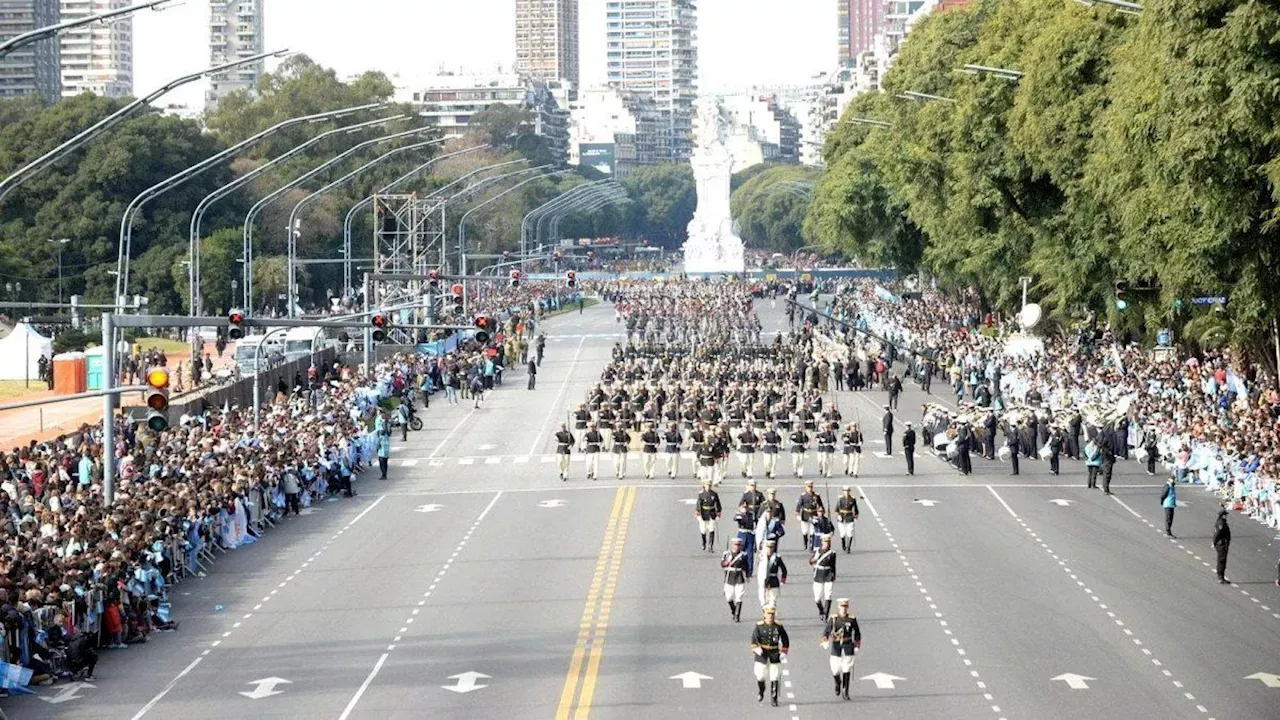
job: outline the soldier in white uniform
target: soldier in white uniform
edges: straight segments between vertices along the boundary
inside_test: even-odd
[[[570,451],[575,442],[575,436],[568,430],[567,423],[561,422],[556,434],[557,446],[557,463],[560,476],[563,481],[567,481],[568,474],[570,469]]]
[[[722,568],[724,568],[724,594],[735,622],[740,622],[740,617],[745,591],[746,583],[750,575],[750,570],[746,553],[750,551],[744,549],[742,539],[735,537],[731,542],[731,548],[725,551],[722,557]]]
[[[753,477],[756,448],[760,438],[749,425],[742,428],[737,437],[738,444],[737,455],[740,465],[742,477],[747,478]]]
[[[831,542],[830,535],[823,535],[821,543],[821,547],[815,551],[809,561],[813,568],[813,589],[814,599],[821,619],[825,620],[829,615],[833,585],[836,578],[836,554],[831,548]]]
[[[777,607],[780,591],[780,585],[785,584],[788,576],[788,569],[782,558],[777,552],[776,541],[769,540],[764,543],[764,555],[760,562],[759,570],[757,574],[759,583],[759,598],[762,608],[771,606]]]
[[[671,422],[663,436],[665,462],[669,478],[675,479],[678,470],[680,458],[681,446],[683,442],[683,438],[676,424]]]
[[[585,462],[587,479],[594,480],[598,479],[599,456],[604,440],[603,436],[594,423],[590,423],[584,437],[586,461]]]

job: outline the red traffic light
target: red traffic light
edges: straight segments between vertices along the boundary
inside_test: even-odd
[[[459,283],[456,283],[451,286],[450,290],[453,295],[461,298],[464,294],[465,290],[463,285]]]
[[[381,314],[374,314],[371,318],[371,323],[374,327],[378,328],[382,328],[386,327],[387,323],[387,317]]]
[[[438,288],[440,280],[439,273],[435,270],[431,270],[428,274],[428,280],[430,285],[433,289]]]
[[[475,326],[478,328],[484,329],[488,327],[489,322],[488,318],[484,315],[479,315],[475,317],[474,322]]]
[[[245,319],[244,313],[237,309],[233,309],[228,314],[229,327],[228,328],[228,337],[233,340],[237,340],[243,338],[245,334],[244,328],[242,326]]]
[[[243,323],[244,317],[242,312],[238,311],[232,311],[229,315],[229,322],[235,324],[239,324]]]
[[[566,277],[567,285],[572,288],[576,286],[576,273],[571,270],[566,273]]]

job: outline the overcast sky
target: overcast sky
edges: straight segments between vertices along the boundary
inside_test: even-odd
[[[514,62],[514,0],[263,0],[266,10],[266,50],[298,50],[347,77],[372,68],[397,77],[400,86],[443,69],[482,72],[510,69]],[[834,0],[699,0],[699,62],[702,88],[711,89],[765,84],[800,84],[815,74],[833,69],[837,62]],[[134,21],[135,94],[146,94],[176,76],[208,67],[208,0],[186,0],[186,4],[163,12],[142,11]],[[580,0],[582,84],[602,84],[605,76],[605,0]],[[169,94],[160,103],[202,104],[203,86],[197,83]]]

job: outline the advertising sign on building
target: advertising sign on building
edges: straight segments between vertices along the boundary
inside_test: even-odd
[[[615,143],[605,143],[589,144],[585,143],[580,145],[580,164],[594,169],[608,175],[613,175],[615,171]]]

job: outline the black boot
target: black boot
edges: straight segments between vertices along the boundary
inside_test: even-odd
[[[823,612],[823,616],[824,620],[829,618],[830,611],[832,602],[829,598],[825,602],[825,606]]]
[[[732,601],[728,601],[728,605],[731,613],[731,617],[735,616],[736,604]]]
[[[803,546],[807,551],[810,547],[810,536],[806,534],[802,536],[803,540]]]
[[[715,533],[711,531],[708,535],[709,540],[707,548],[708,552],[714,552],[716,547]]]
[[[820,601],[815,603],[817,607],[820,619],[825,620],[824,609],[824,604]]]
[[[777,708],[778,704],[779,681],[771,681],[770,685],[771,687],[771,705]]]
[[[734,618],[736,622],[740,622],[741,611],[744,603],[740,602],[737,605]]]
[[[836,696],[840,696],[842,689],[842,679],[840,675],[835,675],[834,677],[835,691]]]
[[[702,542],[702,549],[703,551],[707,550],[707,536],[706,532],[701,534]]]
[[[763,702],[765,693],[766,682],[762,680],[758,680],[757,683],[758,693],[757,698],[758,702]]]
[[[842,696],[844,700],[850,700],[849,689],[850,685],[851,673],[843,673],[842,677],[843,685],[843,691]]]

